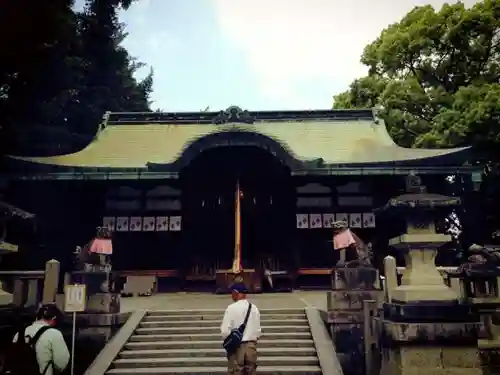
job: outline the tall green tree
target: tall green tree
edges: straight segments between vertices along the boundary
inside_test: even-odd
[[[111,0],[107,1],[97,0],[87,0],[81,19],[82,57],[88,66],[80,66],[83,70],[80,83],[81,87],[79,102],[75,104],[70,112],[71,116],[70,126],[78,133],[95,133],[101,119],[105,111],[150,111],[149,97],[152,90],[153,71],[141,82],[137,82],[133,75],[137,69],[142,68],[143,64],[131,57],[121,43],[125,38],[124,25],[120,23],[117,14],[119,7],[128,7],[132,1],[125,1]]]
[[[128,54],[121,44],[126,36],[123,24],[118,21],[117,13],[120,8],[128,8],[133,0],[88,0],[82,12],[74,12],[72,0],[54,0],[48,4],[35,0],[5,0],[0,13],[0,122],[2,129],[3,149],[10,153],[39,153],[40,149],[34,149],[33,144],[50,146],[44,152],[55,153],[59,143],[66,144],[58,151],[65,153],[84,146],[95,134],[105,111],[149,111],[153,79],[153,71],[141,82],[134,78],[135,71],[143,65]]]
[[[386,121],[390,132],[397,143],[406,146],[456,146],[473,143],[488,146],[493,150],[500,144],[498,125],[500,110],[500,2],[496,0],[485,0],[467,9],[463,3],[446,4],[437,12],[431,5],[413,8],[401,21],[390,26],[372,43],[365,48],[361,61],[370,68],[368,76],[355,80],[347,91],[334,97],[334,108],[380,107],[380,116]]]
[[[2,3],[0,15],[0,126],[8,132],[34,124],[43,123],[50,124],[52,120],[57,118],[64,103],[71,95],[71,64],[72,52],[78,43],[77,18],[72,9],[73,2],[69,0],[55,0],[48,3],[29,0],[7,0]]]

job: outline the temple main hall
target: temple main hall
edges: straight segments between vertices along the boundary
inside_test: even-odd
[[[345,220],[356,235],[375,249],[386,246],[380,238],[389,238],[401,229],[378,221],[373,211],[404,190],[406,178],[411,174],[420,176],[430,192],[447,193],[446,177],[452,174],[471,182],[480,171],[469,164],[470,148],[435,149],[411,149],[400,147],[393,142],[383,121],[371,110],[245,111],[236,106],[220,112],[153,113],[106,113],[93,142],[74,154],[39,157],[7,156],[4,162],[4,195],[10,202],[36,215],[37,232],[22,242],[19,258],[24,267],[39,268],[47,259],[54,258],[69,265],[75,246],[85,244],[93,237],[97,226],[105,226],[113,231],[113,269],[126,274],[154,274],[162,280],[174,279],[185,288],[187,284],[212,287],[218,271],[231,269],[235,259],[235,246],[239,246],[242,268],[256,270],[265,267],[297,277],[315,277],[333,266],[332,223]]]

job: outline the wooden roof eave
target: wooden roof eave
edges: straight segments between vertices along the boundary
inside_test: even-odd
[[[483,167],[479,165],[475,166],[438,166],[434,167],[402,166],[392,165],[370,166],[349,166],[328,166],[320,168],[312,168],[296,169],[291,172],[292,176],[347,176],[402,175],[408,175],[414,173],[424,175],[470,175],[482,172]],[[36,173],[14,173],[3,176],[10,180],[41,181],[54,180],[95,181],[122,180],[146,180],[175,179],[179,179],[179,173],[175,171],[171,171],[123,170],[119,169],[101,170],[97,171],[93,170],[67,171]]]
[[[18,217],[25,220],[34,219],[35,215],[19,208],[4,201],[0,201],[0,211],[4,213],[5,213],[11,217]]]
[[[17,253],[19,249],[19,246],[15,244],[10,243],[5,241],[1,241],[0,239],[0,256],[3,255],[13,253]]]
[[[294,169],[299,169],[304,168],[310,169],[328,167],[338,167],[343,166],[364,168],[365,167],[379,167],[410,166],[418,167],[425,166],[453,166],[462,165],[474,158],[474,152],[470,146],[466,148],[453,149],[449,152],[444,154],[415,155],[409,154],[408,158],[396,160],[385,160],[375,157],[373,162],[361,162],[347,161],[344,163],[329,163],[320,157],[308,160],[297,159],[294,155],[291,155],[290,150],[283,151],[291,160],[286,163]],[[26,172],[87,172],[130,171],[130,172],[155,170],[156,171],[176,171],[183,166],[182,160],[186,155],[180,154],[177,159],[172,162],[161,163],[155,162],[145,162],[144,167],[127,167],[85,166],[77,166],[57,164],[43,163],[33,160],[17,157],[6,157],[7,169]],[[407,150],[411,152],[412,149],[406,149],[396,146],[397,150]],[[280,155],[283,163],[285,161],[283,155]]]

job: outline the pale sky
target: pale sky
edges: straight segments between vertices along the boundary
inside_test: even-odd
[[[138,0],[129,10],[120,14],[120,19],[127,24],[128,38],[123,42],[129,53],[155,69],[153,107],[168,111],[198,111],[208,106],[215,111],[234,105],[251,110],[294,109],[319,109],[331,107],[333,95],[345,90],[352,81],[366,73],[366,68],[358,62],[364,47],[376,38],[385,27],[400,20],[413,6],[429,4],[440,7],[445,1],[431,0],[253,0]],[[465,0],[469,5],[475,1]]]

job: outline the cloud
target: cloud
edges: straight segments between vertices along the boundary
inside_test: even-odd
[[[125,23],[126,27],[125,31],[130,33],[123,43],[131,55],[148,64],[152,64],[153,68],[162,64],[155,64],[155,62],[161,62],[164,57],[166,51],[171,51],[179,46],[179,41],[171,32],[164,27],[162,14],[163,10],[158,2],[153,4],[152,0],[141,0],[133,3],[131,7],[127,11],[122,10],[119,15],[121,21]],[[141,78],[149,73],[149,66],[139,70],[138,78]]]
[[[134,16],[133,21],[136,26],[141,27],[147,26],[147,19],[148,13],[150,10],[151,4],[151,0],[141,0],[137,2],[136,2],[131,5],[131,9],[133,10],[133,14]]]
[[[429,0],[401,0],[397,1],[383,0],[361,0],[350,2],[343,0],[257,0],[250,1],[224,0],[214,0],[215,12],[218,25],[224,36],[245,56],[258,82],[261,92],[271,99],[284,98],[297,98],[299,86],[309,83],[329,84],[332,88],[332,94],[345,89],[352,80],[365,74],[367,69],[359,61],[365,46],[376,38],[385,27],[399,20],[416,5],[428,4]],[[435,6],[440,7],[445,1],[429,1]]]

